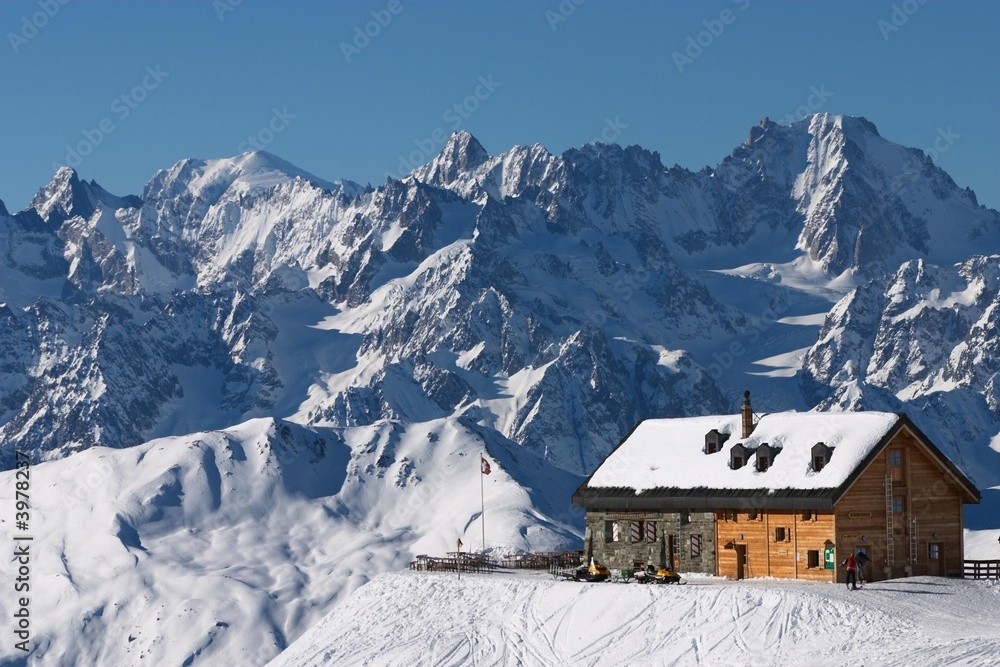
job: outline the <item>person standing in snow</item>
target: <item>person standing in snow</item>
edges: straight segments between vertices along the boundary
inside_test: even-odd
[[[846,583],[849,589],[853,590],[857,590],[857,585],[856,572],[857,562],[854,554],[850,554],[842,564],[847,566],[847,579]]]
[[[866,583],[866,578],[864,573],[864,569],[869,559],[865,551],[860,551],[856,554],[857,574],[858,582],[862,584]]]

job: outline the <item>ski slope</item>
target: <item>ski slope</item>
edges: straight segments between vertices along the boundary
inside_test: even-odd
[[[996,665],[1000,650],[1000,583],[923,577],[874,583],[854,592],[841,585],[763,579],[735,582],[709,577],[692,578],[686,586],[646,586],[611,583],[588,584],[555,580],[546,574],[448,575],[402,571],[381,575],[356,591],[271,663],[269,667],[388,666],[529,665],[617,666],[654,665],[816,665],[831,666]]]

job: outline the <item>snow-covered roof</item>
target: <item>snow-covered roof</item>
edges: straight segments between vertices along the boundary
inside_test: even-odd
[[[741,440],[740,415],[734,415],[671,419],[652,419],[641,422],[626,439],[599,467],[587,483],[588,488],[632,488],[637,493],[656,488],[758,490],[800,489],[807,490],[836,488],[843,484],[900,419],[898,414],[878,412],[771,413],[761,417],[750,437]],[[760,473],[756,468],[754,456],[748,456],[747,464],[736,470],[730,468],[730,452],[737,443],[752,450],[765,443],[779,449],[770,468]],[[812,469],[812,449],[818,442],[835,449],[828,463],[818,472]],[[718,453],[704,454],[705,436],[714,429],[731,435]]]

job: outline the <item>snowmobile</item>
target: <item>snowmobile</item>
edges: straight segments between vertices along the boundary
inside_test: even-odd
[[[607,580],[610,575],[610,570],[605,566],[592,559],[590,566],[580,566],[574,573],[573,579],[577,581],[600,582]]]
[[[636,582],[642,584],[677,584],[681,583],[681,579],[680,575],[667,568],[656,568],[649,564],[645,569],[640,569],[636,571],[635,576]]]

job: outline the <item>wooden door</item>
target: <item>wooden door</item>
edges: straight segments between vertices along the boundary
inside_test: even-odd
[[[928,543],[928,575],[933,576],[944,576],[944,552],[943,543],[938,542]]]
[[[747,552],[747,545],[743,544],[736,544],[735,546],[737,563],[736,578],[740,580],[746,577]]]

